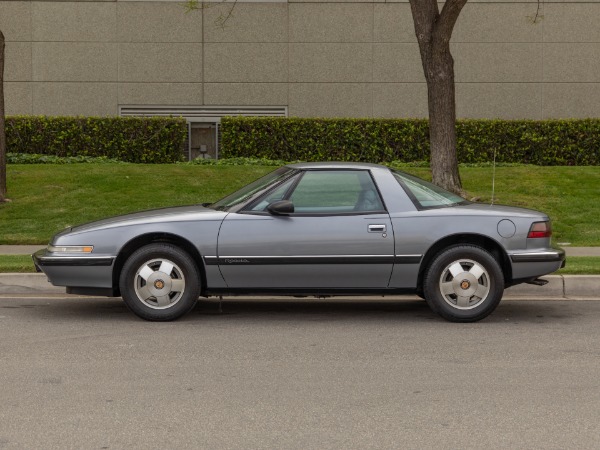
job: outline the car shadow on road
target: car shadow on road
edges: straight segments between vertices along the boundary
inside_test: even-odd
[[[192,311],[177,321],[187,323],[226,320],[242,321],[249,324],[258,321],[292,321],[298,323],[320,321],[377,321],[412,322],[446,322],[430,310],[425,301],[419,299],[377,300],[366,300],[357,298],[352,300],[324,299],[275,300],[271,299],[227,299],[220,303],[213,299],[201,299]],[[4,311],[51,320],[76,319],[90,321],[121,321],[125,322],[140,321],[126,306],[120,298],[74,298],[44,300],[16,299],[10,301],[0,301],[0,317]],[[511,322],[532,323],[565,322],[590,313],[590,309],[598,313],[600,302],[550,301],[505,301],[483,322],[496,323]]]
[[[374,320],[384,320],[388,319],[413,321],[418,320],[430,321],[439,319],[431,311],[423,300],[418,299],[391,301],[364,300],[357,298],[352,300],[324,299],[272,300],[274,299],[227,299],[223,301],[201,299],[192,311],[177,321],[186,323],[225,320],[241,320],[251,322],[255,320],[291,320],[299,322],[307,321]],[[67,297],[47,299],[13,299],[9,301],[0,301],[0,316],[4,307],[6,312],[11,311],[18,315],[37,316],[46,320],[63,320],[68,318],[90,321],[142,321],[131,312],[120,298]]]
[[[400,316],[408,319],[435,320],[436,316],[431,311],[423,300],[415,300],[417,299],[392,301],[364,300],[358,298],[353,300],[323,299],[308,300],[308,299],[278,301],[274,300],[228,300],[221,303],[217,301],[201,301],[190,315],[191,317],[214,316],[239,316],[245,318],[250,318],[254,316],[273,319],[283,318],[287,320],[292,319],[299,321],[360,319],[367,320],[379,320],[393,317],[396,321]]]

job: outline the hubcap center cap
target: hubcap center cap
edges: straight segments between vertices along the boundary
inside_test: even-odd
[[[159,279],[154,282],[154,287],[159,290],[163,289],[165,285],[164,281],[160,279]]]
[[[471,284],[468,280],[463,280],[460,284],[461,289],[466,290],[470,288]]]

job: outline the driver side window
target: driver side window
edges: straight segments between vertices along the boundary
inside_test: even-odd
[[[295,208],[295,213],[316,214],[335,214],[369,212],[383,211],[384,208],[374,183],[368,171],[360,170],[315,170],[306,172],[293,191],[290,198]]]

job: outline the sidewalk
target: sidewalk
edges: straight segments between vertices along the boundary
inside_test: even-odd
[[[0,245],[0,255],[28,255],[32,254],[41,249],[46,248],[46,246],[36,245]]]

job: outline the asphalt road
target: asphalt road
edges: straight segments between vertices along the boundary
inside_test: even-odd
[[[450,324],[430,313],[424,302],[413,300],[394,303],[302,303],[226,302],[221,315],[215,304],[204,304],[176,323],[147,323],[131,315],[119,299],[0,298],[0,449],[167,449],[188,448],[219,449],[479,448],[598,448],[600,444],[600,301],[504,301],[490,318],[475,324]]]

